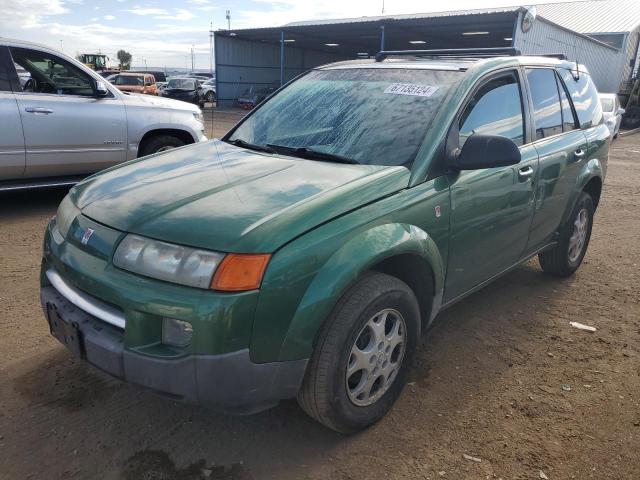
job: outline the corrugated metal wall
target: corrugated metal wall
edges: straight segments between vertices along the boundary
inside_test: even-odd
[[[248,88],[254,85],[257,89],[270,86],[278,87],[280,83],[280,45],[249,41],[221,35],[215,35],[215,58],[218,104],[224,106],[233,106],[236,99]],[[285,82],[305,71],[316,66],[345,59],[333,54],[300,49],[285,44],[285,61],[284,78]]]
[[[600,92],[617,93],[622,78],[624,65],[624,56],[620,51],[601,44],[558,26],[539,17],[533,24],[532,28],[527,33],[523,33],[519,27],[519,21],[513,44],[525,54],[564,53],[571,60],[576,60],[587,67],[597,87]]]

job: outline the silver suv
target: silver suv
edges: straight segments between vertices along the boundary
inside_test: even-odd
[[[202,114],[198,107],[184,102],[144,95],[127,94],[116,89],[96,73],[74,59],[44,46],[0,37],[0,190],[5,190],[41,186],[71,184],[84,176],[121,162],[183,145],[206,140]]]

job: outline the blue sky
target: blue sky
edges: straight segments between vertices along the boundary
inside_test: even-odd
[[[357,0],[238,0],[230,1],[196,0],[0,0],[0,35],[46,44],[73,56],[80,52],[101,51],[115,60],[115,52],[122,47],[132,53],[134,66],[144,65],[143,60],[151,67],[184,67],[190,64],[190,49],[194,44],[196,55],[196,68],[209,69],[209,26],[212,21],[214,29],[226,28],[225,10],[231,10],[231,28],[276,26],[299,20],[380,15],[383,1]],[[516,0],[450,0],[443,2],[424,0],[385,0],[385,14],[426,12],[522,4]]]

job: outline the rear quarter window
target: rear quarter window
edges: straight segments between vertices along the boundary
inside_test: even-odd
[[[581,128],[588,128],[601,124],[603,119],[603,113],[597,90],[589,74],[580,72],[578,80],[576,80],[573,72],[566,69],[559,69],[559,73],[571,96]]]

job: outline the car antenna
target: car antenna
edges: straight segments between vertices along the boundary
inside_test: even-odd
[[[574,40],[574,54],[576,59],[575,62],[575,74],[573,75],[575,80],[577,81],[580,79],[580,75],[578,57],[576,46]]]

